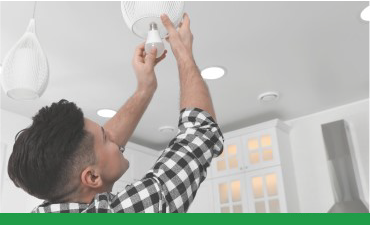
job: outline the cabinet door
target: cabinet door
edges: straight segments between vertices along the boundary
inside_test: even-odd
[[[218,178],[213,179],[214,202],[215,212],[220,213],[243,213],[248,212],[247,198],[245,188],[245,180],[243,174],[238,174],[240,175],[229,176]]]
[[[202,182],[199,188],[195,197],[188,210],[188,213],[214,213],[214,207],[213,194],[212,181],[210,180],[204,180],[206,181]]]
[[[248,170],[253,170],[267,167],[271,166],[275,166],[280,164],[278,144],[275,128],[272,128],[242,136],[243,150],[242,152],[244,161],[245,169]]]
[[[248,203],[250,212],[259,213],[280,213],[287,212],[285,197],[282,179],[281,168],[282,167],[278,166],[265,169],[257,170],[253,172],[246,173],[246,177],[247,193],[249,201]]]
[[[232,138],[224,141],[224,149],[222,154],[216,158],[213,159],[212,164],[212,176],[214,177],[218,177],[227,175],[234,174],[237,172],[242,172],[243,168],[242,148],[240,136],[236,138]]]

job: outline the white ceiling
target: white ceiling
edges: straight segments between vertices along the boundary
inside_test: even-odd
[[[185,7],[191,18],[191,26],[194,36],[194,54],[198,65],[201,69],[211,65],[219,65],[227,68],[228,74],[219,80],[207,81],[212,97],[219,124],[223,133],[274,118],[288,120],[369,97],[369,23],[360,19],[360,14],[369,2],[186,2]],[[137,84],[130,62],[135,46],[141,42],[126,26],[122,17],[119,2],[38,2],[36,10],[36,30],[41,44],[48,58],[50,67],[50,81],[47,89],[42,97],[36,101],[20,102],[9,99],[1,90],[1,108],[26,116],[31,117],[42,107],[64,98],[77,103],[83,110],[86,116],[102,125],[106,120],[97,116],[96,110],[100,108],[118,109],[133,93]],[[158,132],[158,127],[166,125],[177,126],[179,111],[179,82],[175,60],[171,53],[157,68],[158,88],[148,108],[137,127],[130,141],[154,149],[160,150],[166,146],[174,134],[165,135]],[[1,60],[25,31],[33,11],[33,2],[1,2]],[[278,91],[281,96],[279,101],[269,104],[262,104],[257,101],[257,95],[267,91]]]

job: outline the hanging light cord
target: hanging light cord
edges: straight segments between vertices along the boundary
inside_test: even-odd
[[[35,13],[37,1],[34,2],[33,16],[32,18],[35,19]]]

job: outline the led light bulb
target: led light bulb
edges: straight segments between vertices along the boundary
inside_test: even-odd
[[[145,50],[147,54],[149,54],[151,50],[152,46],[153,47],[157,48],[157,53],[156,58],[160,57],[163,53],[165,49],[164,44],[161,39],[156,23],[152,22],[151,24],[150,22],[150,28],[148,32],[147,39],[145,45]]]

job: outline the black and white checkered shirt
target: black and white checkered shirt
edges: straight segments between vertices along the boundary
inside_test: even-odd
[[[97,194],[90,204],[70,203],[65,203],[53,204],[46,202],[35,208],[32,212],[43,213],[57,212],[64,213],[128,213],[151,212],[186,212],[194,199],[200,185],[205,179],[207,175],[206,169],[209,167],[213,157],[217,157],[222,153],[223,149],[224,138],[219,127],[215,122],[209,113],[198,108],[183,108],[180,113],[177,135],[163,152],[154,165],[141,180],[126,186],[122,191],[115,195],[111,193],[105,193]]]

